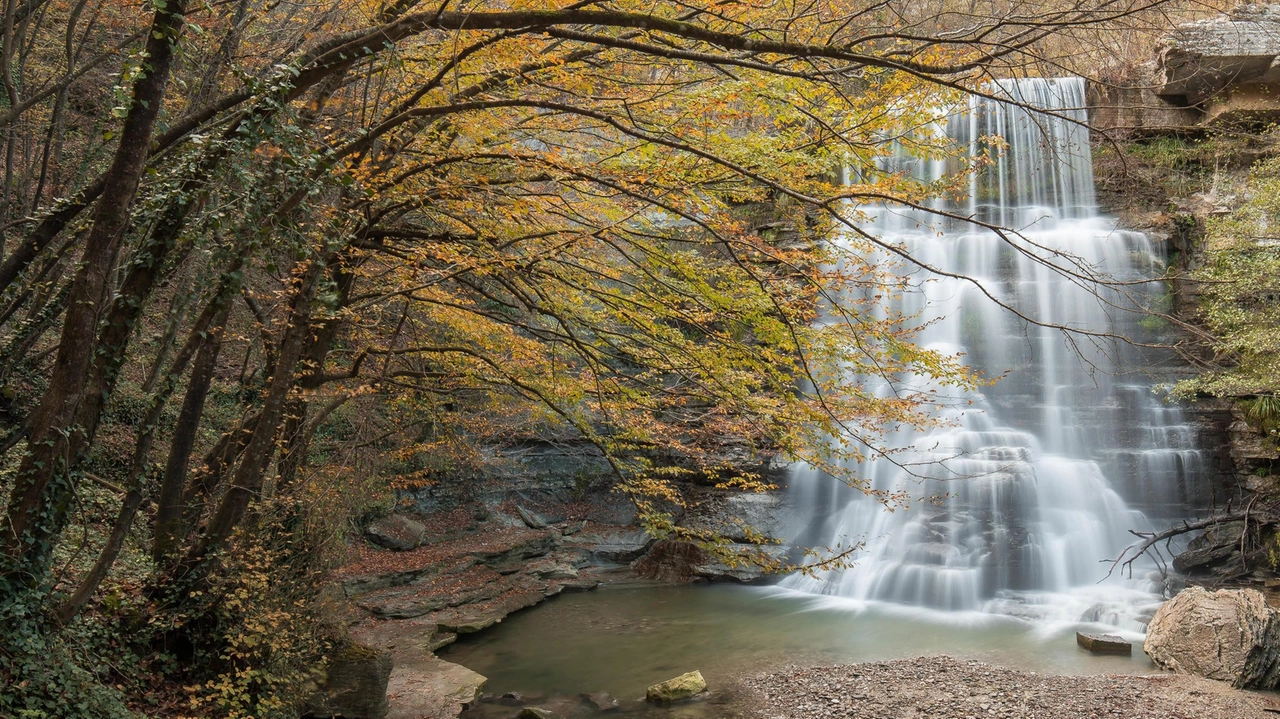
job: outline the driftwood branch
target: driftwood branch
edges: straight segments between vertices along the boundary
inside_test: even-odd
[[[1248,519],[1252,503],[1245,510],[1224,514],[1219,514],[1197,521],[1189,522],[1185,521],[1178,525],[1159,532],[1146,532],[1134,530],[1128,530],[1141,540],[1126,547],[1112,562],[1105,579],[1110,577],[1118,568],[1132,576],[1132,565],[1140,557],[1152,551],[1159,552],[1157,545],[1161,542],[1166,542],[1178,536],[1191,532],[1210,528],[1219,524]]]

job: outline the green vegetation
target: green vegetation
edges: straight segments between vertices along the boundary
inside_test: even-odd
[[[1244,202],[1229,215],[1208,220],[1203,250],[1203,266],[1187,274],[1200,291],[1201,320],[1214,337],[1211,357],[1202,376],[1179,383],[1175,389],[1182,395],[1205,393],[1217,396],[1270,396],[1280,392],[1280,157],[1259,162],[1249,173]],[[1258,400],[1258,417],[1268,415],[1273,399]]]

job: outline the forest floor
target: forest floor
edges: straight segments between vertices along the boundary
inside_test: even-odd
[[[1178,675],[1134,676],[1113,675],[1059,676],[1012,670],[979,662],[942,657],[922,658],[821,668],[792,668],[742,679],[743,714],[764,719],[981,719],[991,718],[1044,719],[1258,719],[1280,716],[1280,701],[1275,693],[1240,691],[1218,681]]]

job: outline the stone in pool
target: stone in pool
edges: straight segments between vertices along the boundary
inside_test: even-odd
[[[1077,632],[1077,642],[1079,646],[1093,653],[1102,654],[1132,655],[1132,645],[1121,637],[1114,635]]]
[[[693,671],[647,688],[646,699],[653,703],[670,703],[689,699],[708,690],[706,683],[699,670]]]
[[[618,709],[620,705],[617,699],[608,693],[604,692],[594,692],[592,693],[584,693],[581,695],[584,700],[598,711],[604,712]]]
[[[531,706],[525,708],[517,715],[517,719],[561,719],[560,715],[543,708]]]

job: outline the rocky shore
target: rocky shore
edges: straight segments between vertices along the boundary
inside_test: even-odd
[[[330,676],[318,678],[305,716],[361,719],[451,719],[481,698],[485,677],[434,655],[461,635],[483,631],[515,612],[565,592],[590,591],[603,582],[671,581],[715,581],[753,584],[770,580],[763,570],[744,562],[728,565],[685,544],[657,541],[636,523],[635,510],[623,495],[606,491],[578,493],[566,487],[529,489],[441,502],[437,497],[372,521],[351,545],[348,563],[335,574],[334,597],[349,609],[347,624],[358,658],[338,657]],[[755,494],[694,487],[689,509],[681,508],[677,517],[688,526],[713,529],[730,538],[730,552],[755,552],[745,528],[771,535],[784,510],[780,493]],[[375,702],[385,686],[386,702]]]
[[[744,715],[764,719],[954,719],[1086,719],[1116,717],[1127,719],[1260,719],[1277,716],[1280,706],[1273,693],[1250,692],[1231,689],[1227,684],[1194,677],[1168,675],[1146,676],[1053,676],[1020,671],[946,657],[926,657],[913,659],[822,668],[793,668],[743,679],[741,701]]]

